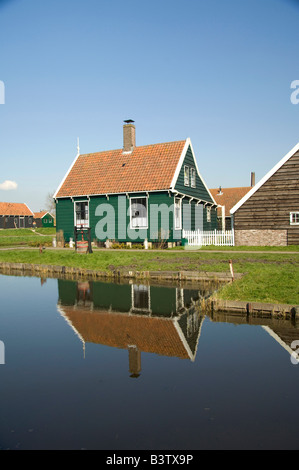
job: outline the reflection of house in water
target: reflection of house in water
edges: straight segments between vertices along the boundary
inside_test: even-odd
[[[198,307],[196,301],[206,293],[196,290],[138,284],[116,284],[90,281],[82,282],[63,280],[58,280],[59,296],[58,310],[80,338],[85,348],[85,343],[95,343],[124,349],[128,350],[130,371],[131,377],[137,377],[141,370],[141,352],[155,353],[160,355],[185,359],[195,360],[203,317],[199,315]]]

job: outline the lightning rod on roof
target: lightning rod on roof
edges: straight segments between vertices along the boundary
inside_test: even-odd
[[[79,141],[79,136],[77,139],[77,153],[79,156],[80,152]]]

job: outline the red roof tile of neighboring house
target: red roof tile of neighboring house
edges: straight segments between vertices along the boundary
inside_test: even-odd
[[[212,195],[218,205],[225,206],[225,216],[228,217],[230,216],[230,209],[246,195],[252,188],[250,187],[236,187],[234,188],[221,188],[221,193],[219,192],[219,188],[215,189],[209,189]],[[218,215],[221,215],[221,208],[218,208]]]
[[[25,203],[16,203],[0,202],[0,215],[4,215],[8,216],[12,215],[13,216],[33,216],[33,213],[28,207]]]
[[[82,155],[78,156],[62,184],[56,193],[56,197],[61,197],[133,192],[169,189],[182,153],[186,140],[135,147],[131,153],[123,153],[122,149],[101,152]]]
[[[49,212],[47,211],[42,211],[38,212],[34,212],[34,218],[41,218]]]

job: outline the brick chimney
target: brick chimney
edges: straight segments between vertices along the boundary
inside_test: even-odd
[[[251,172],[251,187],[255,186],[255,172]]]
[[[126,120],[124,125],[123,126],[123,152],[131,152],[134,148],[136,145],[136,132],[135,128],[134,121],[130,120]]]

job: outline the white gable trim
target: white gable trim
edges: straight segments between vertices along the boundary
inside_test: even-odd
[[[34,214],[27,204],[25,202],[24,204],[28,209],[31,213],[32,215],[33,217],[34,215]]]
[[[272,176],[280,169],[282,165],[288,161],[299,149],[299,143],[297,143],[294,148],[285,155],[267,174],[248,192],[230,211],[231,214],[234,214],[255,192]]]
[[[186,153],[190,142],[190,138],[187,138],[178,163],[172,180],[171,182],[170,189],[174,189],[175,186],[181,169]]]
[[[55,218],[50,212],[46,212],[41,218],[43,218],[48,214],[53,218]]]
[[[187,151],[189,147],[190,146],[194,161],[197,173],[207,191],[215,205],[218,206],[207,186],[199,171],[194,151],[190,138],[187,138],[182,152],[173,178],[171,184],[170,189],[174,191],[175,191],[175,186],[185,158]]]
[[[65,181],[73,167],[75,163],[80,155],[79,150],[76,156],[68,170],[60,184],[58,188],[53,196],[53,197],[55,200],[59,191],[63,185]]]

